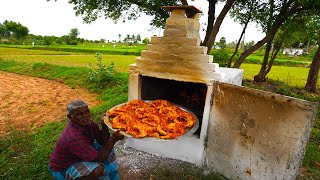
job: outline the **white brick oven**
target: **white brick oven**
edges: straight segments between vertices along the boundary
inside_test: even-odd
[[[136,60],[135,64],[130,65],[129,88],[129,95],[128,100],[140,99],[145,100],[166,99],[190,110],[199,118],[199,128],[194,134],[173,140],[127,139],[127,145],[146,152],[193,163],[199,165],[207,165],[217,172],[229,178],[252,179],[273,179],[274,175],[280,177],[295,177],[299,167],[315,113],[316,105],[305,101],[241,87],[244,72],[240,69],[221,68],[214,61],[211,55],[206,54],[207,48],[200,45],[199,29],[200,25],[198,20],[200,11],[192,6],[181,6],[177,7],[163,7],[171,12],[171,16],[167,19],[163,37],[152,37],[151,42]],[[273,164],[276,168],[269,166]]]
[[[192,111],[197,115],[200,122],[200,127],[197,133],[188,137],[180,138],[176,140],[148,141],[133,139],[128,140],[129,146],[148,152],[197,164],[202,164],[204,156],[204,146],[207,135],[207,129],[209,117],[210,103],[212,100],[212,88],[214,80],[231,81],[237,84],[241,85],[242,81],[243,71],[235,68],[231,73],[221,72],[218,64],[213,62],[212,56],[206,54],[207,47],[200,46],[200,40],[199,31],[200,25],[198,20],[199,14],[197,13],[191,18],[186,18],[186,10],[190,8],[195,11],[200,12],[194,8],[190,7],[185,8],[181,7],[172,7],[172,14],[166,21],[166,26],[163,37],[152,37],[151,44],[147,44],[147,50],[141,51],[141,57],[136,58],[136,64],[130,65],[129,89],[129,100],[138,99],[150,100],[155,99],[167,99],[174,103],[182,105]],[[191,96],[199,96],[199,102],[187,102],[187,98],[192,100]],[[181,98],[176,98],[179,96],[185,96]],[[195,109],[195,105],[200,106]],[[170,6],[167,10],[171,10]]]

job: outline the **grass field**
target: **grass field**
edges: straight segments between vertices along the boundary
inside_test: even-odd
[[[0,47],[0,60],[14,60],[20,62],[34,63],[35,62],[45,62],[47,63],[65,66],[74,66],[85,67],[89,65],[89,64],[96,65],[96,60],[95,53],[64,52],[56,51],[45,50],[23,49],[10,48]],[[302,87],[305,85],[309,70],[309,68],[302,67],[298,67],[278,66],[275,65],[267,76],[271,79],[281,81],[290,86],[295,86]],[[107,65],[114,61],[115,65],[115,70],[122,72],[128,72],[128,66],[133,63],[138,56],[130,55],[116,55],[102,54],[103,64]],[[254,75],[255,75],[259,72],[260,66],[259,64],[242,64],[240,68],[244,69],[246,79],[252,80]],[[320,85],[320,81],[318,81],[319,86]]]
[[[65,52],[72,52],[91,53],[96,53],[96,52],[108,54],[129,55],[140,55],[140,52],[144,49],[145,49],[146,45],[140,45],[130,46],[119,44],[120,45],[114,44],[108,44],[102,43],[104,44],[93,44],[73,45],[69,45],[49,46],[41,46],[21,45],[0,45],[0,47],[17,48],[22,49],[43,50],[49,50]]]
[[[44,50],[22,49],[10,48],[6,48],[0,47],[0,60],[14,60],[20,62],[34,63],[35,62],[42,62],[59,65],[68,66],[74,66],[85,67],[90,64],[94,66],[96,65],[96,53],[89,53],[67,52],[54,51]],[[116,69],[116,71],[127,72],[129,64],[134,63],[137,56],[129,55],[114,55],[102,54],[103,63],[107,65],[114,61]]]
[[[72,87],[81,86],[95,92],[99,92],[102,104],[92,109],[93,119],[98,120],[101,114],[114,105],[127,101],[127,91],[128,65],[133,63],[137,56],[131,55],[117,55],[103,54],[103,63],[107,65],[114,61],[117,70],[125,73],[117,74],[114,80],[114,83],[108,84],[108,88],[98,89],[92,82],[88,82],[88,68],[85,68],[90,64],[96,64],[95,52],[72,52],[32,49],[21,49],[0,47],[0,70],[50,79],[62,82]],[[0,139],[0,179],[46,179],[50,178],[47,168],[50,153],[51,153],[56,139],[65,125],[65,121],[48,124],[31,132],[22,132],[14,131],[11,135]],[[305,99],[319,100],[319,94],[306,94],[301,89],[305,84],[309,68],[299,67],[274,66],[268,76],[272,83],[276,82],[278,86],[282,86],[282,94],[295,96],[300,98],[300,94],[310,97]],[[300,179],[320,179],[320,169],[317,164],[320,160],[320,114],[318,110],[318,116],[311,134],[310,141],[307,146],[305,157],[302,166],[307,168],[308,177],[300,177]],[[256,87],[249,82],[259,72],[260,65],[256,64],[244,64],[240,67],[245,70],[245,85]],[[297,93],[290,94],[292,86]],[[262,88],[259,84],[257,88]]]

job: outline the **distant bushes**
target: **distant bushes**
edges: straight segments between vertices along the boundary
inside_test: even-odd
[[[112,62],[107,66],[102,63],[102,59],[101,54],[97,53],[96,55],[97,61],[97,68],[94,68],[90,63],[89,65],[89,69],[87,79],[92,86],[93,90],[98,92],[103,89],[111,85],[121,84],[125,81],[122,75],[114,70],[114,63]]]
[[[229,54],[230,54],[228,50],[224,49],[220,49],[222,50],[213,51],[211,54],[213,57],[213,62],[217,63],[220,65],[218,66],[225,67],[226,67],[230,56]]]
[[[310,67],[311,62],[311,58],[308,62],[306,59],[305,61],[306,57],[291,57],[280,55],[275,60],[273,64],[274,65],[284,66],[295,67]],[[214,50],[210,53],[213,57],[213,61],[214,63],[218,63],[220,67],[226,67],[229,60],[233,52],[227,49],[221,49],[217,50]],[[245,59],[244,63],[251,64],[262,64],[263,58],[263,54],[252,54]],[[237,54],[233,59],[233,63],[237,60],[240,54]]]
[[[115,75],[114,67],[114,63],[112,62],[107,66],[106,67],[103,63],[102,65],[102,58],[100,54],[96,54],[97,60],[97,66],[96,70],[90,63],[89,67],[88,80],[94,83],[100,88],[102,88],[111,83],[114,79],[114,73]]]

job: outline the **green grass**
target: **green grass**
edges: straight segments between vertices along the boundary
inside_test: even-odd
[[[14,55],[16,56],[23,55],[27,56],[25,55],[69,55],[72,53],[66,52],[53,51],[47,50],[41,50],[31,49],[33,50],[27,49],[17,48],[1,47],[0,45],[0,55],[6,55],[10,56]],[[78,54],[82,54],[84,53],[80,53]],[[75,54],[74,52],[73,54]]]
[[[295,57],[284,56],[280,57],[277,57],[275,60],[273,65],[291,66],[292,67],[309,67],[311,63],[310,59],[309,59],[302,57]],[[248,56],[245,61],[245,63],[260,64],[261,64],[263,60],[263,56],[262,55],[258,55],[255,54]]]
[[[77,45],[66,45],[52,46],[54,45],[48,46],[41,46],[35,45],[37,46],[25,45],[6,45],[0,44],[0,47],[15,48],[25,49],[42,50],[62,51],[63,52],[72,52],[91,53],[95,53],[97,52],[106,54],[121,55],[134,55],[139,56],[141,51],[145,49],[146,45],[140,45],[130,46],[119,44],[115,46],[112,44],[107,44],[103,44],[95,45],[91,44]]]
[[[20,62],[32,63],[37,62],[42,62],[59,65],[66,66],[76,66],[85,67],[90,64],[95,65],[96,61],[95,53],[89,54],[81,54],[72,52],[71,54],[61,55],[62,54],[50,55],[58,52],[56,51],[45,51],[45,55],[41,50],[25,49],[6,48],[0,47],[0,61],[9,60],[14,60]],[[282,81],[291,86],[303,87],[305,85],[308,74],[309,69],[304,67],[298,67],[278,66],[274,65],[271,70],[267,77],[273,80],[278,80]],[[134,63],[137,56],[127,55],[110,55],[102,54],[103,64],[107,65],[114,61],[115,65],[115,70],[122,72],[128,72],[128,66],[133,63]],[[240,68],[243,68],[245,71],[245,78],[251,80],[259,71],[261,65],[255,64],[242,64]],[[319,79],[318,77],[318,84],[320,84]],[[10,50],[8,54],[8,49]]]
[[[312,54],[307,55],[295,56],[286,55],[282,54],[278,54],[273,64],[273,65],[277,65],[295,67],[309,67],[312,61]],[[262,63],[264,56],[263,51],[260,51],[260,50],[253,53],[246,58],[244,62],[247,64],[262,64]],[[222,65],[226,64],[226,63],[229,59],[233,53],[233,50],[228,49],[224,50],[218,50],[216,49],[211,51],[211,54],[218,54],[225,55],[222,58],[224,59],[218,59],[214,60],[218,63]],[[241,53],[239,51],[236,56],[235,58],[234,56],[233,62],[239,57]]]
[[[0,140],[0,179],[49,179],[48,166],[49,161],[55,142],[65,126],[66,121],[60,121],[62,122],[49,123],[42,127],[32,132],[18,131],[14,131],[10,136],[6,136]]]
[[[37,62],[41,62],[65,66],[76,66],[85,67],[91,64],[94,66],[96,65],[96,60],[95,53],[89,54],[72,53],[60,54],[56,51],[48,51],[42,52],[42,50],[23,49],[5,48],[0,47],[0,61],[13,60],[20,62],[32,63]],[[114,61],[115,65],[115,70],[122,72],[128,72],[128,65],[134,63],[137,56],[127,55],[126,56],[122,55],[108,55],[102,54],[103,62],[105,65],[109,64]]]
[[[301,67],[297,67],[277,66],[273,66],[271,70],[267,76],[270,79],[276,81],[280,81],[290,86],[299,87],[301,88],[304,87],[308,77],[309,69],[310,68]],[[261,65],[253,64],[242,64],[240,68],[245,70],[244,71],[244,78],[249,80],[253,80],[253,77],[258,74],[260,69]],[[320,78],[318,78],[317,86],[320,86]]]

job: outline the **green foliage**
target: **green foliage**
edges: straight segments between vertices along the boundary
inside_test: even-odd
[[[225,37],[221,37],[219,43],[220,48],[223,50],[226,48],[226,38]]]
[[[213,56],[213,62],[216,63],[220,63],[218,64],[222,67],[226,67],[230,56],[229,53],[229,51],[225,49],[221,49],[219,50],[211,51],[211,55]]]
[[[3,38],[8,39],[10,38],[11,41],[14,41],[21,42],[19,41],[27,37],[28,33],[29,33],[29,29],[21,24],[16,22],[10,21],[5,20],[2,25],[0,22],[0,40],[2,36]]]
[[[141,42],[141,38],[140,34],[136,35],[132,34],[132,35],[127,34],[125,38],[123,40],[124,43],[129,44],[129,46],[132,46],[134,43],[135,45]]]
[[[302,166],[307,168],[309,176],[313,178],[311,179],[320,179],[320,170],[317,164],[315,164],[320,162],[320,152],[319,148],[320,144],[320,130],[318,129],[313,128],[310,135],[310,139],[308,144],[307,145],[306,150],[303,161]]]
[[[105,87],[109,84],[114,80],[114,63],[112,62],[107,66],[106,67],[103,63],[102,65],[102,59],[101,54],[96,54],[97,62],[97,69],[93,68],[93,67],[90,63],[89,65],[88,80],[91,82],[95,83],[101,89]]]
[[[74,10],[76,11],[76,15],[81,15],[84,21],[88,23],[94,21],[102,15],[106,18],[109,18],[116,22],[118,21],[133,20],[137,19],[143,13],[154,17],[152,21],[151,20],[151,25],[158,27],[164,26],[165,19],[169,17],[169,12],[164,11],[164,9],[160,6],[174,6],[180,4],[180,0],[166,0],[158,1],[154,0],[148,1],[138,1],[124,0],[120,1],[116,0],[105,1],[101,0],[69,0],[68,2],[74,5]]]
[[[74,28],[70,30],[69,36],[71,40],[76,40],[78,36],[80,33],[78,29],[76,28]]]
[[[142,42],[144,44],[149,44],[150,43],[150,39],[148,38],[144,38]]]

